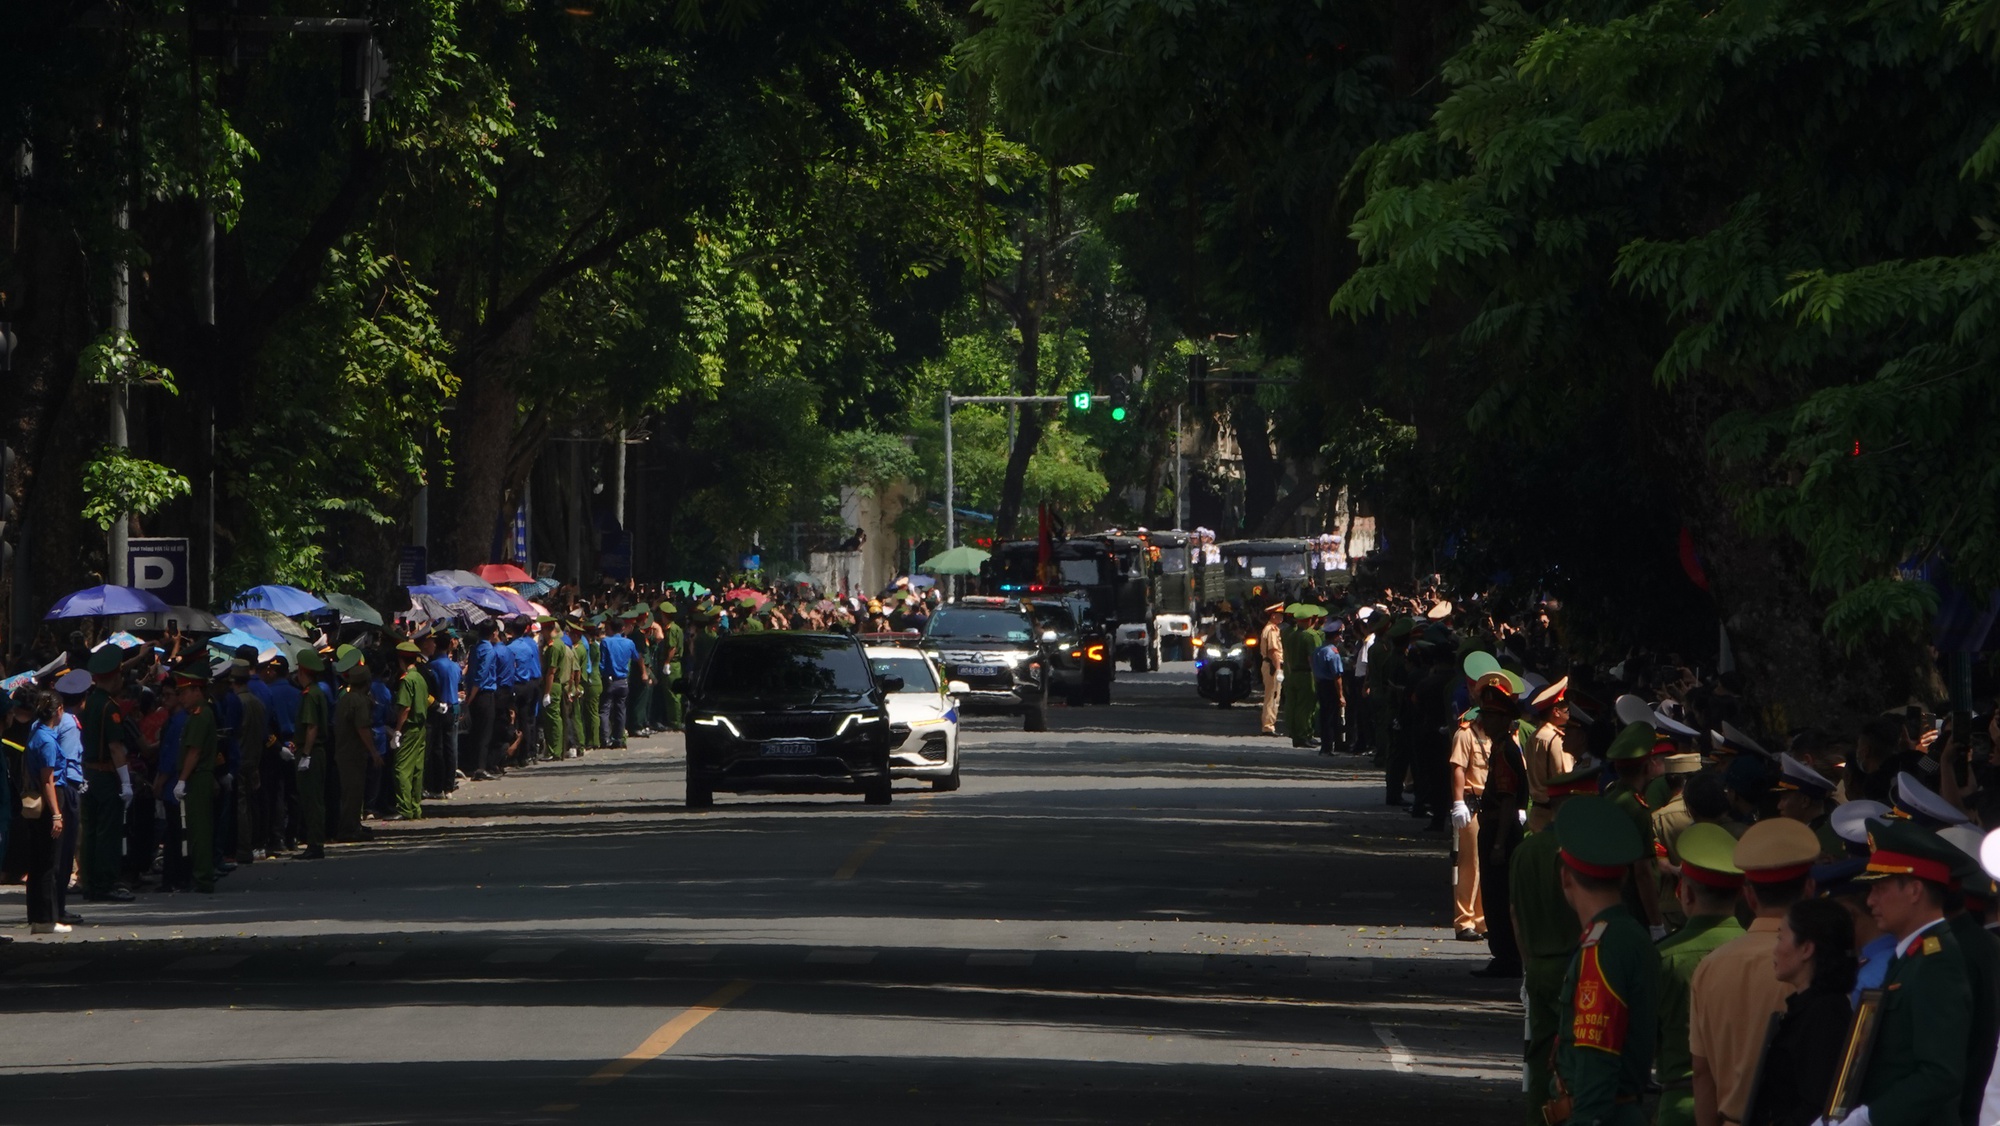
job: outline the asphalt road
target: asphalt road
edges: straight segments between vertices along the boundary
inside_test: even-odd
[[[1189,665],[1119,676],[1111,708],[1055,709],[1042,736],[994,717],[967,724],[962,791],[940,795],[906,782],[886,810],[853,799],[719,797],[711,812],[682,810],[680,741],[665,736],[478,785],[321,862],[275,861],[240,869],[212,896],[146,894],[133,904],[81,904],[89,919],[70,936],[29,938],[18,921],[0,952],[0,1122],[725,1122],[1121,1122],[1518,1122],[1520,1008],[1511,985],[1470,978],[1485,948],[1451,941],[1443,841],[1382,802],[1379,777],[1359,758],[1328,759],[1255,734],[1254,710],[1218,711],[1195,698]],[[24,919],[20,888],[0,889],[0,918]]]

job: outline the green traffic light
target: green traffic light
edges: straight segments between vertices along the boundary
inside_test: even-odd
[[[1121,422],[1125,420],[1127,416],[1127,410],[1124,406],[1113,407],[1111,414],[1112,420]]]

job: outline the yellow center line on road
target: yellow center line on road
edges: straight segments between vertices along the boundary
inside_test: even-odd
[[[907,826],[908,818],[920,816],[929,808],[930,792],[916,795],[915,800],[919,803],[900,819],[873,838],[863,843],[840,865],[832,876],[834,880],[851,880],[867,860],[893,836]]]
[[[652,1061],[670,1050],[689,1032],[715,1013],[740,997],[752,987],[752,981],[738,980],[726,985],[705,999],[667,1021],[625,1056],[609,1062],[592,1075],[580,1082],[584,1086],[603,1086],[629,1073],[644,1063]]]

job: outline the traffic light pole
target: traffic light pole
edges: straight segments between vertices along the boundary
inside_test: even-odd
[[[945,493],[945,551],[956,546],[955,477],[953,441],[953,409],[959,405],[1023,405],[1068,404],[1086,409],[1095,396],[1082,392],[1071,395],[1029,396],[956,396],[946,392],[943,398],[943,434]],[[955,580],[947,575],[946,599],[955,595]]]

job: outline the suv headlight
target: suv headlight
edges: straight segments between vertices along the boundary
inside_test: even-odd
[[[718,715],[696,717],[692,721],[696,726],[711,727],[721,727],[726,729],[732,737],[740,739],[742,735],[740,731],[726,716]]]
[[[851,728],[879,723],[881,716],[867,713],[851,713],[843,717],[835,732],[835,737],[846,735]]]

